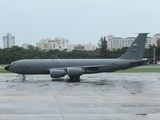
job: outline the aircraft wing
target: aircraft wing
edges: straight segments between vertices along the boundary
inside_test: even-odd
[[[112,65],[94,65],[90,66],[79,66],[67,67],[63,68],[65,67],[59,68],[52,68],[47,70],[50,71],[52,69],[63,70],[67,71],[68,68],[80,68],[84,70],[86,72],[96,71],[100,69],[100,68],[107,67],[112,67]]]

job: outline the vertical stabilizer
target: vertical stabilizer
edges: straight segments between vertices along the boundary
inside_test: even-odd
[[[149,33],[139,33],[138,35],[132,44],[124,54],[120,57],[118,58],[121,59],[142,59],[144,54],[144,50],[147,37],[147,34]]]

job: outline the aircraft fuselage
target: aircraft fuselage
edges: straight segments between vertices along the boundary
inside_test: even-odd
[[[20,74],[25,74],[23,75],[30,74],[50,74],[50,69],[64,69],[70,67],[74,67],[74,68],[78,67],[79,68],[84,67],[91,66],[91,68],[87,70],[87,68],[84,74],[96,73],[103,72],[113,72],[117,70],[130,68],[131,67],[140,66],[138,65],[133,65],[129,63],[137,61],[139,60],[135,60],[117,59],[28,59],[26,60],[19,60],[12,63],[11,64],[9,68],[9,71]],[[98,69],[95,69],[96,66],[99,66]],[[103,65],[105,66],[100,66]]]

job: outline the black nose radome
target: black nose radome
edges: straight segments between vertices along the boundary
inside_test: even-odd
[[[9,67],[11,66],[7,66],[6,65],[5,70],[9,71]]]

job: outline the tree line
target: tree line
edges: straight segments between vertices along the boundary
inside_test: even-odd
[[[83,58],[81,59],[100,58],[118,58],[129,48],[125,47],[121,49],[116,49],[111,51],[107,49],[107,44],[106,37],[101,37],[98,44],[99,48],[95,49],[97,50],[90,51],[86,51],[74,50],[69,52],[66,50],[61,51],[59,50],[51,50],[47,51],[41,50],[38,48],[30,45],[29,47],[28,45],[28,49],[25,49],[21,47],[16,46],[12,46],[11,48],[0,49],[0,64],[8,64],[14,61],[22,59],[78,59]],[[145,58],[153,58],[153,50],[155,47],[156,51],[156,59],[160,60],[160,39],[158,39],[157,42],[157,46],[151,45],[147,48],[145,48],[144,57]]]

